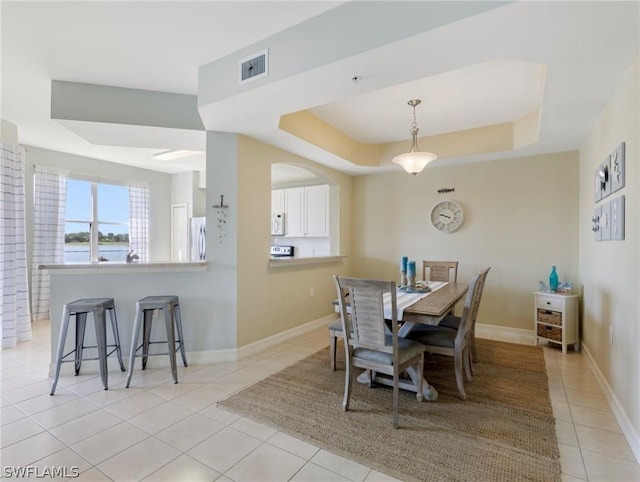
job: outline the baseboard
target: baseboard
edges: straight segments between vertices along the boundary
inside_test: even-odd
[[[475,334],[477,338],[494,340],[526,345],[536,345],[536,337],[533,330],[520,329],[494,325],[483,324],[477,323],[475,329]]]
[[[617,421],[638,463],[640,463],[640,437],[633,426],[620,402],[601,371],[595,361],[587,346],[583,340],[581,347],[595,375],[597,380],[607,399],[613,414]]]
[[[288,340],[307,333],[316,329],[327,326],[338,318],[336,314],[331,314],[297,327],[285,331],[243,346],[237,349],[237,359],[241,359],[252,355],[265,349],[272,347]]]
[[[190,365],[198,365],[237,361],[296,337],[305,334],[318,328],[327,326],[337,318],[336,313],[318,319],[238,348],[187,352],[187,360]],[[167,356],[152,356],[148,358],[147,368],[169,368],[169,360]],[[93,360],[83,362],[82,373],[98,373],[98,362]],[[66,376],[73,375],[74,371],[73,363],[63,363],[61,370],[61,375]],[[117,361],[114,354],[109,359],[109,370],[117,370]],[[50,362],[49,369],[49,377],[53,377],[54,365]],[[128,368],[128,356],[123,356],[124,365]],[[181,357],[178,352],[177,357],[178,366],[182,365]],[[138,361],[135,367],[139,367]]]

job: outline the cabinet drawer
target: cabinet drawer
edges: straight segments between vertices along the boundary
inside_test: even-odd
[[[546,296],[539,296],[535,299],[537,299],[537,307],[551,310],[562,311],[563,309],[563,300],[557,298]]]
[[[538,308],[537,311],[537,321],[542,323],[546,323],[555,325],[560,326],[562,325],[562,313],[560,312]]]
[[[537,328],[537,332],[538,336],[546,338],[555,341],[562,342],[562,328],[558,328],[546,325],[538,324]]]

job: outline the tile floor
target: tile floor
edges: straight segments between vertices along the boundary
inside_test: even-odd
[[[0,352],[2,476],[7,476],[5,467],[18,466],[38,467],[40,477],[47,468],[64,465],[69,471],[52,480],[107,481],[381,481],[396,480],[369,468],[298,440],[268,427],[215,408],[217,401],[326,346],[328,339],[326,329],[317,330],[237,362],[179,368],[180,384],[173,385],[167,368],[136,370],[131,388],[124,389],[125,374],[111,366],[109,391],[104,391],[96,368],[80,375],[61,377],[55,397],[48,396],[51,380],[47,378],[50,350],[49,323],[41,322],[34,325],[33,341]],[[640,468],[627,444],[583,355],[579,353],[562,354],[557,349],[545,348],[550,390],[556,421],[564,481],[640,481]],[[72,467],[77,467],[80,476],[73,477]]]

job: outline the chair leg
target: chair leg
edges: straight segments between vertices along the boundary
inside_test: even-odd
[[[463,352],[463,358],[466,375],[468,381],[470,382],[474,381],[473,380],[472,361],[471,358],[472,356],[470,347],[466,347]]]
[[[64,353],[64,348],[67,335],[70,316],[69,310],[65,304],[63,310],[62,321],[59,336],[58,346],[55,364],[56,362],[54,378],[51,389],[50,395],[54,395],[57,385],[60,373],[61,366],[62,362],[62,358]]]
[[[350,354],[346,360],[345,371],[345,385],[344,396],[342,405],[343,411],[349,411],[349,406],[352,387],[352,377],[351,373],[352,369],[352,364],[350,358]]]
[[[137,350],[137,342],[142,321],[143,313],[138,303],[136,306],[136,314],[135,316],[130,349],[129,364],[126,383],[124,388],[129,388],[134,368],[136,352]]]
[[[394,367],[393,382],[393,427],[397,429],[399,425],[398,418],[399,393],[399,374],[397,366]]]
[[[108,367],[107,358],[106,335],[106,324],[105,309],[93,310],[94,323],[96,335],[99,367],[104,390],[108,390]]]
[[[75,360],[74,364],[76,377],[79,374],[82,362],[86,323],[87,313],[86,312],[82,313],[75,313],[76,333],[76,339]]]
[[[463,358],[464,354],[462,350],[458,351],[457,348],[454,357],[455,375],[456,381],[459,393],[459,397],[463,400],[466,400],[466,395],[464,387],[463,363]]]
[[[174,314],[179,341],[179,345],[182,359],[184,367],[188,367],[186,356],[184,345],[184,337],[183,333],[181,316],[179,304],[174,307]]]
[[[142,354],[142,370],[145,370],[148,359],[149,353],[149,349],[151,332],[151,328],[153,319],[153,315],[155,310],[150,309],[148,310],[143,310],[143,331]]]
[[[117,316],[115,310],[115,306],[113,309],[109,309],[110,320],[114,337],[114,342],[116,346],[116,353],[121,370],[121,371],[125,372],[125,369],[122,357],[121,347],[118,328],[117,323]]]
[[[472,360],[475,364],[479,361],[477,355],[476,347],[475,334],[475,325],[472,330],[471,337],[471,352]]]
[[[167,304],[162,311],[164,312],[164,317],[167,339],[168,351],[172,376],[175,383],[178,383],[176,358],[175,341],[175,324],[173,310],[171,304]]]
[[[336,371],[336,356],[337,338],[334,334],[330,332],[329,344],[330,358],[330,366],[332,371]]]

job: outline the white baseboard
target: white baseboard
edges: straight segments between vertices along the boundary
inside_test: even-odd
[[[488,339],[526,345],[536,345],[536,337],[533,330],[520,329],[494,325],[483,324],[477,323],[475,334],[477,338]]]
[[[321,327],[327,326],[338,318],[338,315],[333,314],[318,319],[305,324],[285,331],[243,346],[237,349],[237,359],[241,359],[252,355],[258,352],[271,347],[298,336],[309,332]]]
[[[197,365],[237,361],[296,337],[330,324],[337,319],[336,313],[318,319],[238,348],[187,352],[187,360],[190,365]],[[169,368],[169,360],[167,356],[152,356],[148,358],[147,368]],[[83,362],[82,373],[98,373],[98,361],[91,360]],[[73,363],[64,363],[61,368],[61,375],[68,376],[74,373]],[[115,354],[109,357],[110,370],[118,369]],[[54,365],[50,362],[49,369],[49,377],[53,377]],[[124,365],[128,368],[128,356],[123,356]],[[183,364],[178,352],[177,357],[178,367]],[[139,367],[138,361],[135,367]]]
[[[597,380],[607,399],[613,413],[638,463],[640,463],[640,437],[632,424],[614,392],[596,363],[586,344],[582,341],[581,347],[595,375]]]

